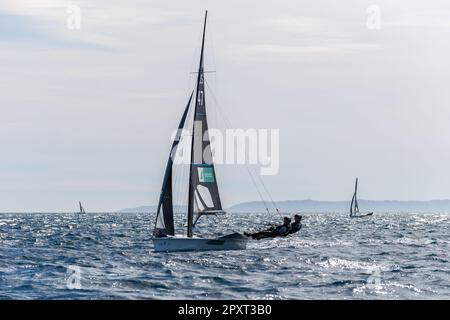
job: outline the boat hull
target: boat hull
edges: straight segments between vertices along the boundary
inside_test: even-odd
[[[207,239],[208,238],[171,237],[153,238],[154,251],[157,252],[192,251],[199,251],[222,250],[245,250],[248,239],[240,234],[232,234],[223,237]]]
[[[370,216],[374,215],[373,214],[373,212],[369,212],[371,213],[364,214],[360,214],[352,216],[349,217],[353,218],[360,218]]]

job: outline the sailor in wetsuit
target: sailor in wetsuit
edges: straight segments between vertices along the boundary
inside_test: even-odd
[[[155,228],[153,232],[153,236],[157,238],[166,237],[167,237],[167,235],[164,229]]]
[[[289,234],[290,232],[290,225],[291,219],[287,217],[283,217],[283,224],[279,226],[270,228],[266,230],[258,232],[251,234],[246,232],[244,233],[245,235],[257,240],[265,238],[272,238],[280,236],[285,236]]]
[[[289,234],[292,234],[297,232],[301,229],[302,225],[301,223],[302,217],[301,215],[297,214],[294,217],[294,222],[290,225],[290,229]]]

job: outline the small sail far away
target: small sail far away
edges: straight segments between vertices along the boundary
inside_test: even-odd
[[[86,213],[80,201],[79,202],[79,214],[86,214]]]
[[[358,178],[356,178],[355,185],[354,193],[351,201],[350,210],[350,217],[362,217],[369,216],[373,215],[373,212],[371,212],[364,214],[360,214],[357,196],[358,180]]]
[[[354,216],[359,213],[359,208],[357,198],[357,194],[358,178],[356,178],[355,184],[355,188],[351,203],[350,210],[350,216]]]

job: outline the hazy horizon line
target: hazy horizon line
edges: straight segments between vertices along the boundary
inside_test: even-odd
[[[450,198],[444,199],[416,200],[407,200],[385,199],[384,200],[359,198],[358,201],[361,202],[369,201],[372,202],[390,202],[409,203],[414,202],[419,203],[436,202],[440,202],[449,201],[450,203]],[[48,213],[78,213],[78,210],[72,210],[74,211],[66,210],[56,211],[52,210],[26,211],[22,210],[12,211],[0,211],[0,214],[9,214],[14,213],[25,214],[29,213],[33,214]],[[321,203],[340,203],[351,202],[351,200],[327,200],[305,199],[293,199],[289,200],[275,200],[274,203],[279,204],[279,203],[294,202],[303,202],[308,201]],[[119,209],[103,211],[103,210],[90,211],[90,213],[119,213],[126,210],[131,210],[144,207],[156,207],[158,204],[147,204],[143,205],[131,206]],[[255,204],[259,203],[263,204],[263,200],[253,200],[249,201],[239,202],[229,206],[226,208],[228,209],[244,204]],[[174,207],[186,207],[186,204],[174,204]],[[269,207],[273,207],[272,202],[270,201],[265,201]]]

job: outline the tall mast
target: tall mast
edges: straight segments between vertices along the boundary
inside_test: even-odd
[[[192,171],[194,160],[194,153],[193,149],[194,145],[194,136],[192,136],[191,151],[191,160],[189,177],[189,185],[188,208],[188,217],[187,234],[188,238],[193,236],[193,223],[194,213],[193,192],[194,192],[192,184]],[[203,63],[204,47],[206,27],[207,15],[207,11],[206,9],[205,14],[203,32],[201,50],[199,66],[197,81],[196,96],[196,100],[194,111],[194,117],[197,111],[199,95],[199,88],[201,79],[203,79]]]

